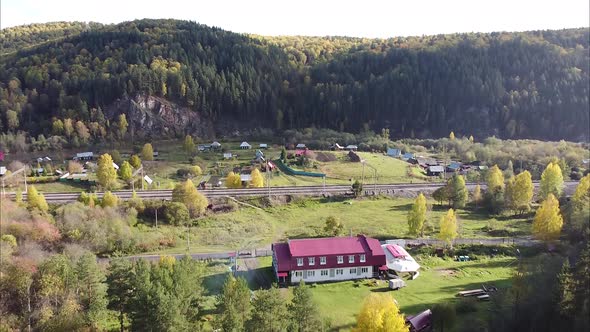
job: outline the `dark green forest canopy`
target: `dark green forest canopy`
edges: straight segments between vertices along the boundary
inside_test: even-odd
[[[163,97],[195,111],[217,124],[231,119],[239,126],[264,126],[279,130],[314,126],[352,132],[388,127],[393,137],[444,137],[453,129],[457,135],[495,135],[506,138],[527,138],[589,140],[589,28],[511,33],[478,33],[378,39],[339,37],[266,37],[238,34],[186,21],[170,20],[140,20],[113,25],[66,23],[37,24],[1,30],[0,89],[0,130],[5,131],[26,130],[32,135],[51,134],[52,119],[69,119],[108,128],[109,120],[94,109],[104,109],[120,98],[142,94]]]

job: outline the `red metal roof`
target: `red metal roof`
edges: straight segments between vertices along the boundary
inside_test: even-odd
[[[297,270],[340,267],[341,268],[359,266],[377,266],[386,265],[385,254],[378,240],[360,235],[356,237],[341,237],[310,239],[303,239],[291,240],[287,243],[275,243],[273,246],[277,271],[278,272]],[[304,258],[303,265],[297,265],[297,258]],[[308,257],[315,257],[315,264],[310,264]],[[348,258],[349,254],[354,256],[354,262],[349,262]],[[365,254],[365,261],[361,262],[359,256]],[[342,262],[338,262],[338,256],[344,256]],[[325,257],[325,263],[320,263],[320,257]]]
[[[388,245],[387,246],[388,251],[392,254],[394,258],[399,258],[408,256],[408,254],[403,248],[398,245],[392,244]]]
[[[291,255],[295,257],[320,256],[327,255],[350,254],[360,254],[375,250],[383,251],[375,248],[380,246],[379,242],[374,239],[366,238],[362,235],[357,237],[336,237],[330,238],[308,239],[290,240],[289,244]],[[370,242],[374,241],[376,242],[376,247],[371,247]]]

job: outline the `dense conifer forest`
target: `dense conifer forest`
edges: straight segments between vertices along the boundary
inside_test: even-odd
[[[85,139],[105,139],[113,130],[116,114],[105,114],[105,110],[118,99],[140,95],[158,96],[196,112],[216,125],[230,120],[238,127],[264,127],[279,130],[313,127],[352,132],[389,128],[392,138],[407,137],[426,138],[446,136],[451,130],[460,135],[496,136],[506,138],[522,138],[588,140],[589,121],[589,32],[588,28],[550,31],[479,33],[376,39],[340,37],[267,37],[239,34],[186,21],[170,20],[140,20],[114,25],[91,23],[60,23],[38,24],[0,30],[0,131],[7,132],[25,131],[32,136],[68,136],[76,133]]]

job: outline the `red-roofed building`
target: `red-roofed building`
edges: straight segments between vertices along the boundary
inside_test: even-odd
[[[302,280],[310,282],[332,281],[371,278],[378,273],[380,267],[386,264],[385,254],[378,240],[361,235],[354,237],[341,237],[291,240],[286,243],[276,243],[272,245],[273,255],[273,267],[276,277],[280,282],[297,283]]]

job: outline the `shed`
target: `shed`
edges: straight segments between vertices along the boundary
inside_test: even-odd
[[[404,161],[408,161],[408,160],[413,158],[414,157],[413,153],[407,152],[403,154],[402,158]]]
[[[444,173],[444,167],[442,166],[428,166],[427,171],[427,175],[430,176],[439,176]]]
[[[4,174],[7,172],[7,168],[3,166],[0,166],[0,176],[6,175]]]
[[[268,144],[264,143],[260,143],[259,146],[260,149],[268,149]]]
[[[240,144],[240,149],[251,149],[251,145],[247,142],[245,141]]]
[[[221,145],[218,141],[214,141],[211,145],[211,146],[213,149],[217,149],[221,147]]]
[[[330,146],[331,151],[332,150],[342,150],[345,148],[341,146],[337,143],[336,143]]]
[[[390,156],[395,157],[399,157],[401,154],[401,150],[399,149],[392,148],[388,148],[387,151],[387,155]]]
[[[300,143],[296,145],[296,149],[305,149],[306,147],[306,145],[302,143]]]
[[[349,151],[355,151],[359,148],[355,145],[347,145],[345,149]]]
[[[451,172],[455,172],[461,169],[462,164],[458,162],[454,162],[453,160],[447,167],[447,171]]]
[[[233,154],[230,152],[227,152],[223,153],[223,158],[226,159],[231,159],[233,158]]]
[[[410,332],[418,332],[431,331],[433,326],[432,321],[432,313],[430,309],[421,312],[416,315],[412,316],[406,316],[406,324],[408,324],[410,328]]]

